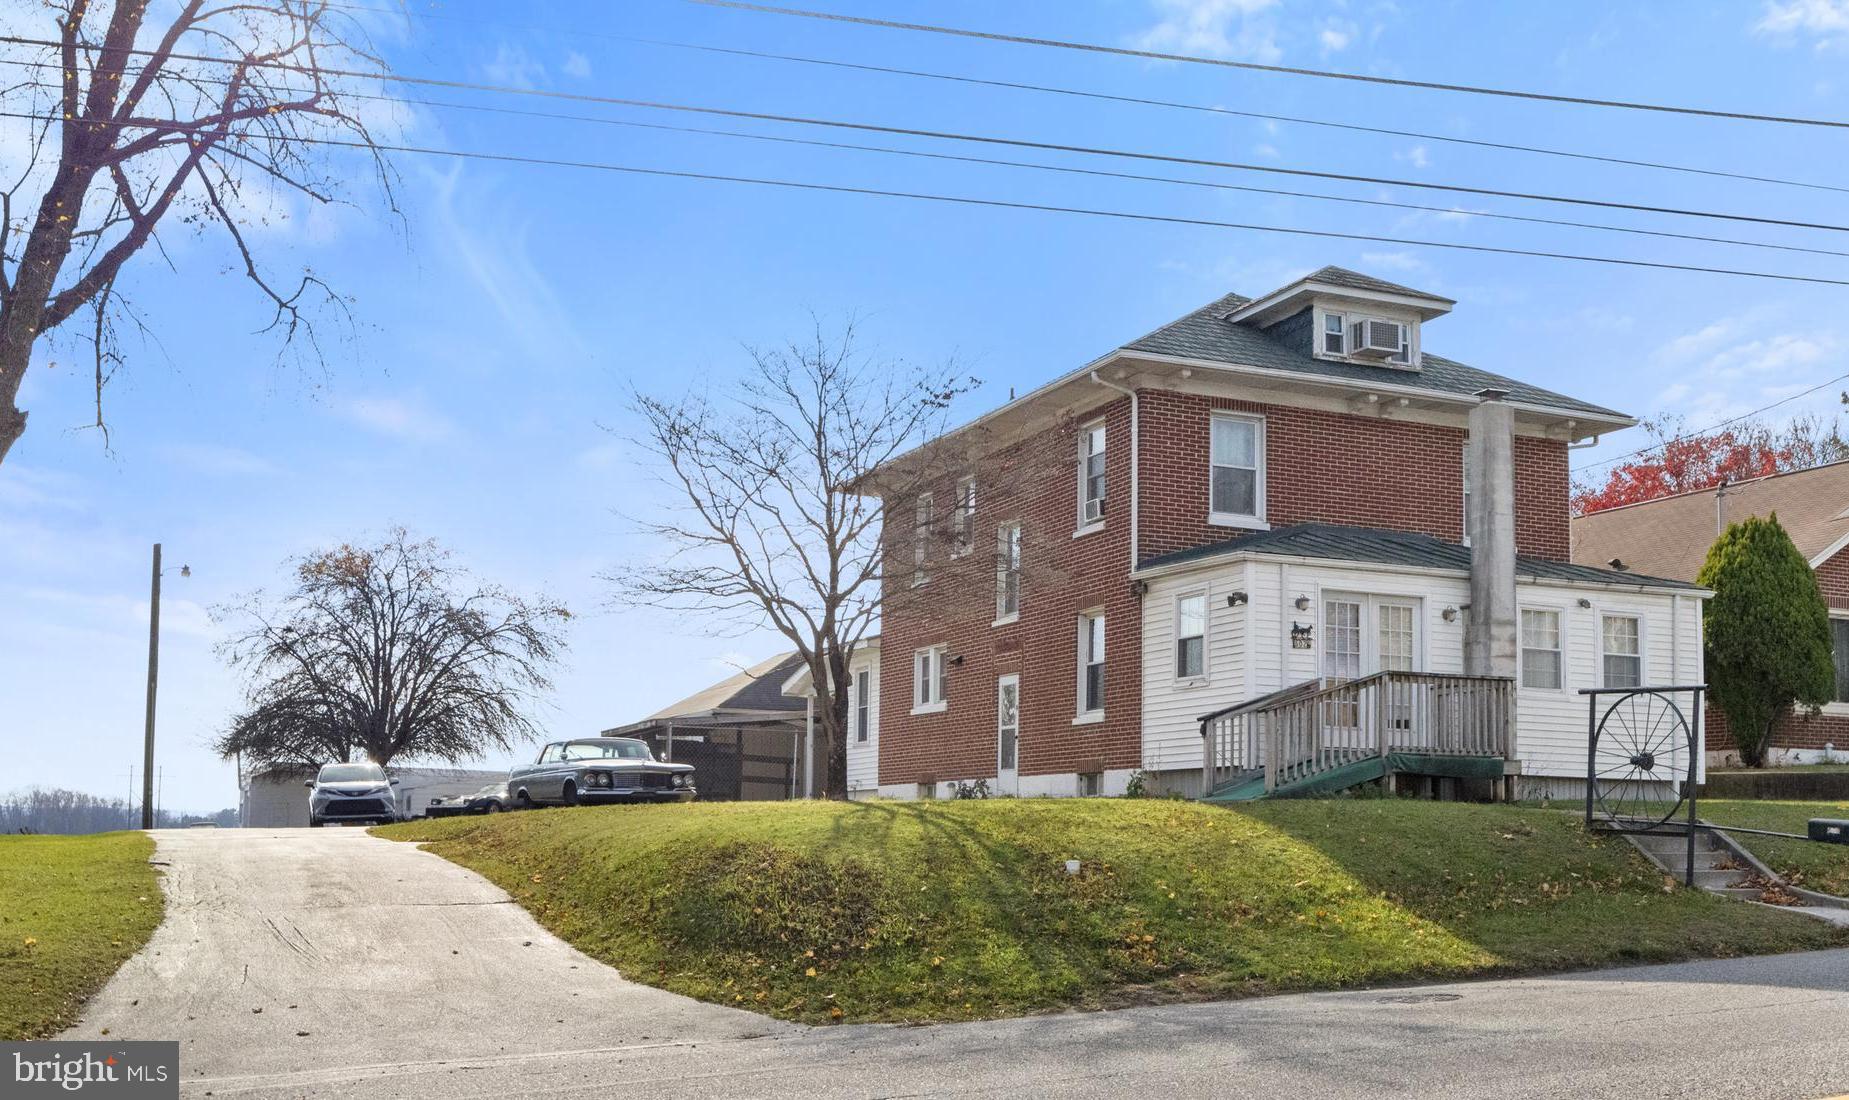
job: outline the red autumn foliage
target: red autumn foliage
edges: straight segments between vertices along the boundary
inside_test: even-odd
[[[1643,426],[1659,442],[1647,451],[1608,469],[1601,482],[1581,481],[1574,485],[1571,501],[1574,514],[1584,514],[1668,496],[1806,468],[1849,457],[1849,448],[1835,422],[1802,416],[1778,431],[1755,421],[1719,431],[1693,434],[1682,433],[1680,421],[1665,419],[1646,421]]]

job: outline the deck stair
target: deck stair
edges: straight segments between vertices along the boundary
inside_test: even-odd
[[[1203,759],[1202,798],[1217,803],[1332,793],[1400,773],[1471,779],[1501,779],[1511,773],[1514,754],[1514,689],[1510,678],[1386,671],[1358,678],[1309,680],[1202,717]]]

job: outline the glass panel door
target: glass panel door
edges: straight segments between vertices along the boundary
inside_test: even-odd
[[[997,719],[998,739],[998,794],[1016,794],[1018,784],[1019,684],[1018,675],[1006,675],[998,678],[998,715]]]

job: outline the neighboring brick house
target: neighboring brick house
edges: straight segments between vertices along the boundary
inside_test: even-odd
[[[1591,513],[1573,520],[1573,561],[1608,566],[1617,559],[1625,568],[1661,576],[1693,580],[1705,561],[1709,547],[1727,525],[1750,517],[1776,515],[1814,571],[1830,612],[1836,671],[1834,698],[1818,715],[1795,713],[1774,730],[1774,762],[1803,763],[1849,753],[1849,461],[1802,470]],[[1710,708],[1708,750],[1717,763],[1738,755],[1722,714]]]
[[[1451,300],[1340,269],[1327,267],[1257,300],[1231,294],[1026,394],[887,468],[920,470],[921,454],[961,456],[927,485],[875,473],[865,487],[887,497],[885,600],[878,648],[866,654],[879,734],[849,743],[855,795],[944,797],[951,783],[984,780],[1005,794],[1120,794],[1139,771],[1161,789],[1199,793],[1202,715],[1307,680],[1363,676],[1384,669],[1461,673],[1473,567],[1466,511],[1506,550],[1504,676],[1519,676],[1520,767],[1529,776],[1584,777],[1585,708],[1573,689],[1604,681],[1601,669],[1655,683],[1700,676],[1699,591],[1689,584],[1569,564],[1568,445],[1635,424],[1629,416],[1426,353],[1422,328],[1451,310]],[[1496,470],[1495,491],[1467,509],[1467,447]],[[1495,424],[1498,442],[1472,443],[1470,424]]]

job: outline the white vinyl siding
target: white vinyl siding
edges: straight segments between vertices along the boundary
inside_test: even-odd
[[[1106,436],[1104,422],[1098,421],[1081,428],[1079,437],[1078,470],[1078,522],[1081,529],[1103,521],[1107,489],[1106,468]]]
[[[1253,525],[1262,521],[1265,513],[1263,464],[1264,446],[1264,422],[1250,417],[1215,414],[1211,419],[1210,460],[1210,521],[1219,524]]]
[[[1143,766],[1148,771],[1197,772],[1201,759],[1199,716],[1324,674],[1323,602],[1344,593],[1413,605],[1415,668],[1454,675],[1463,671],[1464,614],[1445,621],[1443,611],[1469,603],[1468,579],[1462,574],[1408,573],[1334,563],[1312,565],[1255,557],[1151,579],[1140,609],[1143,623],[1140,659]],[[1644,683],[1702,683],[1701,600],[1693,596],[1569,587],[1525,581],[1517,588],[1522,604],[1560,610],[1565,690],[1517,692],[1518,755],[1526,776],[1583,777],[1586,763],[1586,701],[1574,692],[1600,684],[1599,617],[1604,614],[1635,616],[1640,622]],[[1184,686],[1174,679],[1177,597],[1204,587],[1211,593],[1206,647],[1211,683]],[[1294,648],[1291,639],[1293,623],[1314,628],[1310,649]],[[1226,594],[1246,591],[1247,603],[1228,608]],[[1307,612],[1293,606],[1299,594],[1314,601]],[[1580,597],[1591,599],[1591,610],[1576,606]],[[1849,642],[1849,618],[1840,636]]]
[[[860,798],[878,791],[878,746],[880,723],[880,654],[876,643],[857,648],[850,661],[855,721],[854,733],[847,745],[847,785],[851,794]],[[863,712],[865,716],[863,725],[860,716]]]

